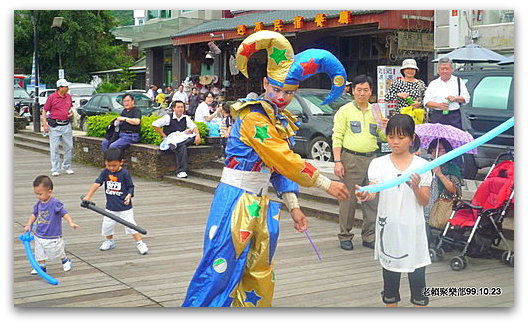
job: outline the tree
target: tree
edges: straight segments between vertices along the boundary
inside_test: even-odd
[[[71,82],[89,82],[90,78],[89,72],[112,69],[132,64],[133,60],[131,56],[127,54],[127,49],[124,43],[115,39],[110,30],[118,25],[117,21],[110,11],[100,10],[40,10],[39,15],[38,32],[39,36],[38,44],[41,82],[53,85],[58,77],[58,67],[59,63],[58,54],[60,50],[62,59],[62,67],[65,71],[65,77]],[[33,54],[33,26],[30,18],[31,12],[27,10],[15,10],[14,25],[14,49],[15,67],[23,69],[26,74],[30,74],[31,70]],[[64,17],[61,29],[57,34],[51,27],[54,17]]]

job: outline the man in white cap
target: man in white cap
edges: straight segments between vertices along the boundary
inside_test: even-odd
[[[59,79],[56,84],[57,86],[57,91],[50,95],[43,108],[41,119],[42,120],[44,132],[49,132],[51,167],[52,176],[59,176],[59,172],[62,168],[68,174],[73,174],[74,172],[71,167],[73,144],[72,128],[70,122],[70,118],[73,114],[72,109],[72,97],[68,92],[70,83],[65,79]],[[62,140],[64,151],[63,161],[61,166],[59,151],[59,145]],[[49,111],[49,118],[47,114]]]

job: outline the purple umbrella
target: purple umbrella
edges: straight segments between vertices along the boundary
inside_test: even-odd
[[[443,138],[447,140],[451,145],[454,149],[459,147],[474,140],[470,133],[467,132],[452,126],[438,123],[427,123],[416,125],[415,129],[415,133],[419,136],[421,143],[421,147],[427,149],[429,145],[432,141],[436,139]],[[477,149],[475,148],[466,153],[477,154]]]

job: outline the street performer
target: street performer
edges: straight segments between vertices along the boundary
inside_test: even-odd
[[[231,106],[231,113],[235,119],[226,147],[226,159],[221,179],[214,196],[204,237],[204,251],[202,259],[189,286],[183,307],[271,307],[274,289],[273,256],[278,242],[280,203],[270,201],[267,191],[270,182],[287,207],[294,222],[294,228],[301,232],[307,230],[307,220],[297,201],[298,185],[309,187],[314,186],[320,188],[340,200],[349,199],[349,193],[343,183],[333,181],[321,174],[317,169],[291,150],[294,133],[297,129],[296,120],[286,108],[293,98],[300,81],[320,72],[328,73],[332,81],[332,89],[323,104],[334,101],[343,93],[346,77],[345,69],[332,53],[319,49],[308,49],[294,56],[293,49],[288,40],[280,33],[269,31],[259,31],[246,38],[237,50],[237,67],[248,78],[247,64],[250,56],[260,50],[265,49],[268,55],[267,76],[263,78],[264,99],[241,99]]]

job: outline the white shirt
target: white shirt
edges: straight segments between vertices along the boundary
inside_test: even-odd
[[[195,113],[195,121],[198,122],[207,122],[204,117],[207,116],[212,115],[209,110],[209,106],[204,102],[201,102],[198,106]]]
[[[383,268],[395,272],[412,272],[416,269],[431,264],[428,248],[428,244],[425,227],[424,207],[419,204],[410,186],[406,182],[378,193],[379,197],[376,224],[375,259],[379,259]],[[382,183],[390,180],[405,172],[414,170],[428,161],[413,154],[413,159],[407,170],[399,171],[390,160],[390,154],[381,157],[373,159],[368,168],[368,176],[370,182]],[[430,186],[432,179],[431,171],[421,174],[420,186]]]
[[[457,77],[452,75],[450,79],[446,82],[442,81],[440,77],[432,81],[431,82],[425,91],[423,103],[426,104],[431,101],[439,103],[445,103],[448,96],[463,97],[467,104],[470,100],[470,96],[467,89],[466,85],[462,79],[460,81],[460,95],[458,95],[458,90]],[[456,110],[460,108],[460,103],[456,102],[451,102],[449,105],[449,110]]]
[[[162,128],[160,127],[166,126],[170,124],[170,120],[171,118],[176,119],[179,121],[184,118],[186,118],[186,124],[187,128],[192,130],[197,127],[196,125],[189,116],[184,114],[179,118],[177,118],[176,113],[173,112],[171,116],[171,114],[167,114],[156,120],[152,122],[152,126],[158,127]]]
[[[188,97],[186,93],[184,92],[175,91],[173,97],[172,96],[172,101],[180,100],[186,104],[188,103]]]

